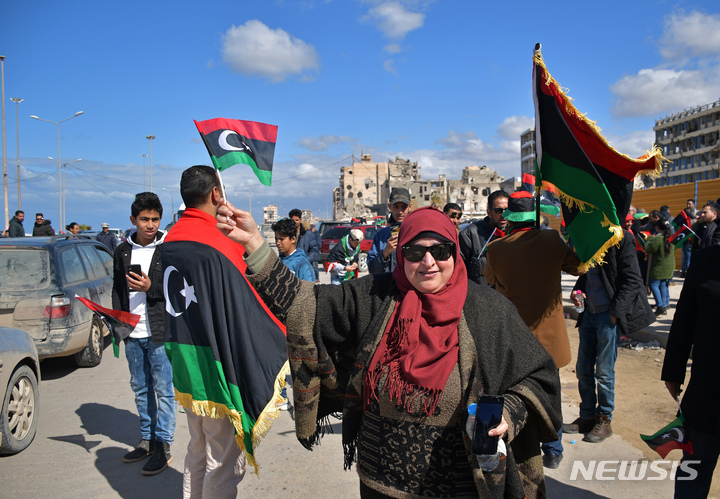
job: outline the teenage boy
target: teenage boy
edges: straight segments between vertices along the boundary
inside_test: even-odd
[[[164,349],[165,302],[163,290],[163,276],[161,262],[161,245],[166,234],[158,230],[162,216],[163,208],[157,195],[150,192],[138,193],[132,205],[130,220],[135,227],[126,241],[118,246],[114,256],[113,308],[140,315],[140,320],[126,341],[126,355],[129,366],[131,387],[135,394],[135,401],[139,417],[142,440],[138,446],[123,457],[123,462],[130,463],[152,456],[142,469],[142,475],[154,475],[163,471],[171,461],[170,446],[173,442],[175,423],[175,405],[171,366]],[[142,271],[137,272],[136,264]]]
[[[303,249],[296,248],[297,238],[297,226],[295,221],[289,218],[285,218],[273,224],[272,229],[275,234],[275,238],[280,260],[300,279],[315,283],[315,273],[313,267],[309,261],[307,255]]]

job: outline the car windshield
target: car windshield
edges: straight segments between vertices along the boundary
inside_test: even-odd
[[[343,237],[350,231],[350,227],[336,227],[329,230],[323,235],[323,239],[339,239]]]
[[[3,276],[0,280],[0,291],[22,291],[48,288],[49,283],[49,260],[48,253],[45,249],[25,248],[1,248],[0,253],[0,269]]]

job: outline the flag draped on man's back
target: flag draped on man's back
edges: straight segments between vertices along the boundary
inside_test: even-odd
[[[277,135],[277,126],[252,121],[232,120],[221,118],[216,118],[200,122],[195,121],[196,126],[211,157],[212,163],[217,170],[221,171],[238,164],[244,164],[250,166],[262,184],[271,185],[272,170],[275,146]]]
[[[216,218],[200,210],[189,207],[171,230],[163,243],[162,261],[164,272],[163,286],[166,301],[165,348],[172,365],[176,399],[187,409],[203,417],[227,418],[232,422],[239,447],[245,450],[247,461],[257,469],[255,449],[271,427],[271,420],[278,417],[277,403],[282,400],[280,392],[285,383],[285,376],[289,373],[285,329],[263,303],[245,277],[244,248],[224,236],[216,227]]]
[[[602,136],[598,127],[584,116],[571,104],[570,99],[547,71],[538,44],[534,56],[533,87],[535,107],[537,161],[542,182],[551,182],[557,189],[563,205],[563,215],[568,233],[585,268],[601,262],[606,250],[621,240],[623,235],[620,222],[628,211],[632,198],[633,178],[639,173],[660,172],[662,157],[657,146],[636,160],[620,153],[610,146]]]

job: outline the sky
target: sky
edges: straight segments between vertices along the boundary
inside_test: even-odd
[[[58,127],[30,116],[58,122],[84,111],[60,125],[60,156],[65,172],[65,222],[127,228],[134,194],[150,189],[150,148],[152,139],[152,190],[158,194],[165,209],[163,227],[180,204],[179,182],[182,171],[193,164],[211,164],[193,122],[217,117],[257,121],[279,126],[271,187],[262,186],[248,167],[236,166],[222,173],[230,201],[261,219],[264,205],[276,203],[282,216],[293,208],[308,209],[323,219],[332,213],[332,189],[337,186],[340,168],[369,153],[376,162],[399,157],[420,163],[423,180],[443,174],[458,180],[465,166],[486,165],[507,177],[520,176],[520,133],[533,126],[532,49],[539,41],[548,70],[618,151],[637,158],[653,145],[655,119],[720,99],[720,4],[716,1],[499,2],[410,0],[240,1],[111,2],[26,0],[5,3],[0,21],[0,54],[6,57],[4,64],[7,180],[10,217],[18,207],[17,166],[19,155],[22,209],[26,212],[25,231],[30,231],[35,212],[42,212],[58,231]]]

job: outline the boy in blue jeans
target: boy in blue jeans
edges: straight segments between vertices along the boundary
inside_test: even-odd
[[[135,395],[135,401],[140,421],[142,440],[138,446],[123,457],[123,462],[130,463],[152,456],[142,469],[142,475],[154,475],[163,471],[171,461],[170,448],[174,435],[176,406],[172,378],[172,369],[164,349],[165,304],[161,263],[161,246],[165,233],[158,231],[163,209],[158,196],[150,192],[138,193],[131,207],[130,219],[135,228],[126,240],[117,247],[114,256],[113,308],[140,315],[140,320],[126,342],[126,353],[131,377],[130,383]]]

